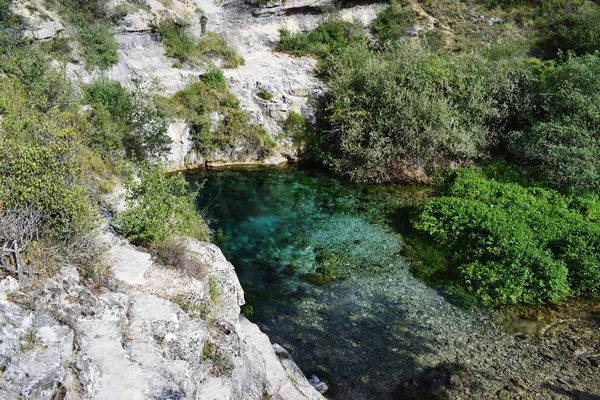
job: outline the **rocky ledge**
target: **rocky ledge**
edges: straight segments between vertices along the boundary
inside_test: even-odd
[[[154,263],[149,254],[135,248],[106,230],[97,238],[107,246],[106,261],[112,268],[114,277],[108,285],[94,291],[80,283],[80,275],[74,267],[64,267],[58,275],[48,280],[34,305],[25,301],[16,281],[9,277],[0,282],[0,364],[3,368],[0,383],[2,399],[219,399],[324,399],[307,380],[283,348],[270,342],[257,326],[240,315],[240,307],[244,302],[243,292],[233,268],[216,245],[191,241],[186,242],[186,258],[193,261],[195,275]]]

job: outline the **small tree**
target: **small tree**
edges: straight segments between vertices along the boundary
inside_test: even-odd
[[[17,275],[20,283],[24,272],[20,257],[20,253],[25,250],[28,244],[37,236],[39,228],[43,218],[42,209],[26,206],[20,209],[12,210],[0,216],[0,243],[1,247],[0,254],[0,265],[9,272]],[[14,268],[5,262],[6,256],[14,258]]]
[[[130,179],[126,184],[129,193],[126,200],[127,204],[127,209],[121,213],[119,217],[124,234],[134,242],[144,245],[151,245],[162,242],[173,236],[185,236],[200,240],[209,240],[209,228],[195,208],[194,203],[198,192],[188,191],[188,186],[183,176],[179,175],[168,176],[162,167],[154,165],[144,165],[138,172],[138,179]]]

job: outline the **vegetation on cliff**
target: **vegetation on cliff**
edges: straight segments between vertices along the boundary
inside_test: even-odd
[[[213,32],[206,32],[206,34],[199,38],[192,36],[187,30],[189,23],[184,20],[165,19],[155,26],[156,31],[167,48],[167,55],[182,61],[188,61],[196,63],[209,61],[211,56],[223,59],[223,68],[235,68],[245,63],[243,58],[231,47],[223,37]]]
[[[259,126],[250,124],[248,115],[240,109],[239,100],[228,90],[222,70],[216,67],[212,67],[207,70],[200,80],[194,81],[186,88],[176,93],[168,99],[164,99],[165,107],[170,109],[173,116],[185,120],[190,128],[190,133],[196,152],[201,155],[207,155],[215,151],[232,151],[243,145],[243,151],[249,154],[256,152],[264,156],[271,154],[275,144],[263,128]]]
[[[129,89],[104,77],[82,87],[76,87],[66,75],[63,67],[53,65],[46,46],[25,40],[22,34],[25,24],[11,12],[8,2],[0,3],[0,22],[4,29],[0,38],[0,46],[4,51],[0,55],[0,246],[0,264],[7,273],[18,273],[19,279],[45,276],[65,262],[77,265],[88,282],[101,283],[106,271],[89,235],[100,222],[101,195],[112,192],[114,183],[124,179],[129,193],[130,208],[119,217],[125,234],[133,240],[146,245],[154,245],[181,235],[207,240],[209,232],[206,224],[194,208],[193,194],[188,193],[182,176],[169,176],[156,161],[169,151],[170,140],[166,134],[169,119],[158,106],[158,99],[150,84],[138,81]]]
[[[384,182],[439,182],[444,176],[449,189],[419,210],[414,218],[415,227],[440,246],[442,262],[434,273],[426,267],[419,274],[449,276],[487,304],[554,302],[573,295],[598,295],[600,276],[598,253],[600,237],[596,220],[587,220],[577,205],[596,209],[600,178],[599,92],[600,6],[593,2],[452,1],[430,2],[395,1],[372,23],[371,30],[377,41],[368,42],[340,27],[352,25],[328,18],[312,32],[292,34],[283,30],[276,49],[296,55],[310,54],[320,58],[320,69],[330,86],[318,102],[318,135],[308,136],[310,152],[338,173],[359,181]],[[470,170],[458,170],[457,176],[443,172],[448,168],[484,166],[495,160],[502,160],[509,166],[487,169],[496,173],[484,177]],[[516,182],[499,182],[507,168],[521,178]]]

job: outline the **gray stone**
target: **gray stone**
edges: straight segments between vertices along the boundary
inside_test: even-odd
[[[109,262],[116,277],[120,280],[131,285],[143,285],[145,282],[144,275],[146,272],[152,265],[151,254],[137,250],[128,244],[117,244],[110,248]]]
[[[34,313],[7,301],[7,294],[18,290],[18,285],[12,277],[0,281],[0,360],[6,369],[0,379],[4,391],[2,399],[19,399],[22,394],[28,398],[45,399],[59,398],[114,399],[117,393],[119,398],[136,399],[177,398],[226,400],[257,399],[267,393],[274,399],[304,399],[319,400],[324,399],[309,383],[285,350],[272,346],[266,335],[239,314],[243,293],[233,267],[225,258],[219,248],[212,244],[189,241],[190,256],[206,267],[206,274],[195,278],[170,269],[148,268],[148,256],[106,230],[96,238],[107,247],[116,273],[124,277],[123,265],[139,274],[122,280],[128,284],[115,291],[104,288],[100,294],[95,294],[81,284],[77,269],[65,266],[58,275],[48,281],[40,296],[39,307]],[[220,303],[203,311],[207,320],[191,316],[171,300],[157,295],[164,294],[190,301],[188,307],[213,300],[205,298],[209,284],[217,285]],[[140,278],[139,271],[145,269],[146,274]],[[278,357],[282,352],[286,354],[285,360]]]
[[[458,375],[452,375],[449,380],[450,386],[453,389],[459,391],[457,390],[461,390],[465,387],[464,386],[461,379]]]

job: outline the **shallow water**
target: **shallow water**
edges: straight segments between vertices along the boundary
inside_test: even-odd
[[[384,312],[386,299],[366,293],[360,296],[359,304],[331,307],[338,296],[347,299],[361,292],[360,285],[352,283],[360,277],[377,275],[381,277],[408,268],[401,254],[403,240],[393,227],[394,215],[404,206],[421,203],[431,192],[427,189],[393,185],[380,186],[355,184],[342,181],[319,169],[294,167],[290,168],[265,168],[239,171],[225,170],[190,174],[188,179],[196,185],[204,183],[198,206],[210,218],[212,229],[216,231],[218,243],[235,267],[246,294],[250,319],[291,352],[305,373],[317,372],[336,388],[333,392],[356,393],[352,387],[359,385],[362,392],[371,393],[370,378],[357,370],[360,376],[353,376],[351,372],[340,373],[340,368],[333,364],[365,361],[361,348],[362,335],[369,336],[368,341],[386,332],[390,317],[380,316],[381,322],[376,315]],[[344,343],[335,343],[332,338],[338,328],[345,329],[346,324],[353,336]],[[381,346],[371,344],[375,358],[381,359],[379,352],[389,353],[387,340],[379,337]],[[374,304],[382,306],[381,312],[369,311]],[[331,352],[317,351],[333,347]],[[353,316],[353,312],[362,313],[360,317]]]
[[[285,280],[306,279],[306,274],[320,274],[323,279],[346,276],[357,270],[380,270],[405,266],[400,254],[402,243],[401,237],[390,225],[394,213],[402,206],[421,202],[428,190],[396,185],[380,186],[354,184],[336,179],[326,172],[318,169],[290,167],[247,170],[224,170],[191,174],[188,179],[196,185],[204,183],[198,206],[210,218],[211,226],[217,233],[217,241],[234,265],[247,292],[268,288],[285,277]]]
[[[389,185],[359,185],[342,181],[319,169],[297,167],[214,171],[189,174],[189,180],[197,185],[204,181],[198,207],[210,218],[218,243],[235,267],[243,287],[248,305],[244,311],[275,342],[286,348],[306,375],[316,374],[330,385],[329,397],[335,399],[411,399],[448,398],[487,399],[508,398],[523,388],[514,387],[515,379],[526,379],[528,398],[572,398],[571,393],[600,393],[600,375],[571,355],[576,347],[581,355],[597,354],[600,334],[596,317],[574,320],[568,309],[548,327],[526,335],[506,329],[506,321],[497,311],[480,307],[466,308],[456,305],[448,296],[416,279],[410,272],[408,263],[402,255],[402,231],[408,225],[406,207],[423,203],[432,193],[431,189]],[[464,388],[459,391],[450,389],[449,377],[457,373],[466,377]],[[594,365],[596,358],[587,360]]]

